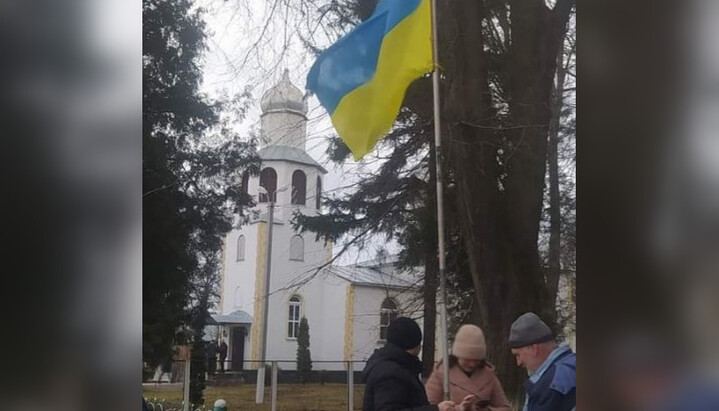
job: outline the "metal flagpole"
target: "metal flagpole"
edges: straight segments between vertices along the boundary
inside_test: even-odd
[[[443,391],[445,400],[449,400],[449,372],[447,316],[446,295],[444,218],[443,195],[443,185],[441,155],[441,133],[440,112],[438,58],[437,31],[437,9],[436,0],[431,0],[432,32],[433,61],[434,65],[432,78],[433,82],[434,135],[435,139],[435,161],[436,183],[437,207],[439,270],[441,318],[441,339],[443,374]]]

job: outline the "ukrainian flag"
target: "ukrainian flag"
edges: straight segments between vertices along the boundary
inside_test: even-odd
[[[431,17],[430,0],[380,0],[373,14],[366,20],[322,53],[311,68],[307,78],[307,89],[315,93],[323,107],[327,110],[339,135],[352,152],[355,160],[359,160],[374,147],[377,141],[389,131],[398,113],[408,87],[413,80],[432,70],[433,64],[431,38]]]

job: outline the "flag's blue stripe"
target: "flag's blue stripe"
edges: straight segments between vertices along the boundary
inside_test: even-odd
[[[369,81],[374,75],[383,38],[390,31],[417,8],[422,0],[381,0],[370,18],[358,26],[319,55],[307,78],[307,88],[316,94],[320,102],[331,115],[343,97],[356,88]]]

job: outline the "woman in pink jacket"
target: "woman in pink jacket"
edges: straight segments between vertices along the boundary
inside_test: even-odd
[[[509,411],[510,407],[503,389],[494,372],[494,366],[486,360],[486,344],[482,330],[474,325],[466,324],[461,326],[456,335],[449,361],[450,400],[458,404],[465,402],[468,396],[473,396],[474,406],[468,409],[473,410]],[[426,390],[429,402],[436,405],[443,400],[443,371],[441,360],[426,383]]]

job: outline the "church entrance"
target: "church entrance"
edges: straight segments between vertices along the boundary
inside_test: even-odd
[[[240,371],[243,369],[244,353],[244,349],[245,331],[244,327],[236,327],[232,329],[231,338],[232,349],[231,350],[231,371]]]

